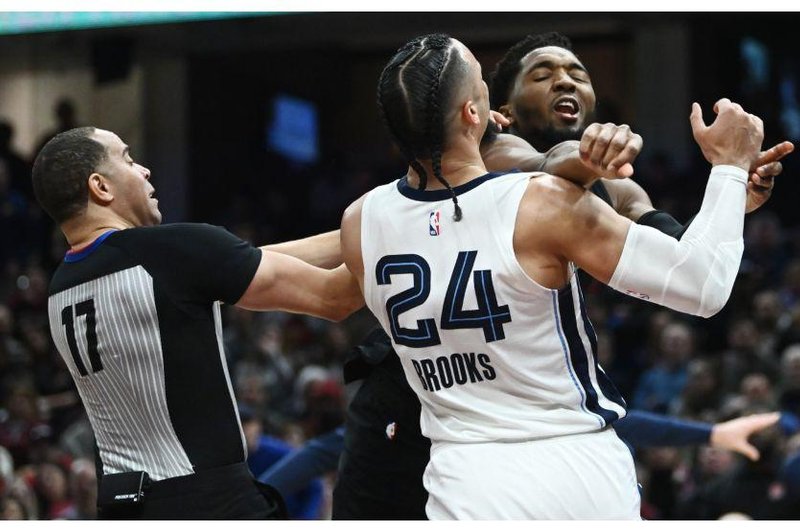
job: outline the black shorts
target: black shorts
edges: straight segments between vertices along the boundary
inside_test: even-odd
[[[153,482],[145,494],[143,503],[135,508],[127,508],[109,509],[100,507],[98,513],[99,519],[133,519],[156,520],[186,519],[199,520],[224,519],[228,520],[241,519],[259,520],[264,519],[280,519],[286,517],[285,506],[277,491],[256,481],[244,462],[200,471],[192,475],[172,478]]]
[[[396,353],[392,351],[368,373],[347,410],[344,450],[340,462],[337,481],[333,494],[332,518],[336,520],[355,519],[426,519],[425,508],[428,495],[423,486],[422,477],[430,456],[430,441],[421,434],[419,424],[421,407],[418,398],[408,384]]]

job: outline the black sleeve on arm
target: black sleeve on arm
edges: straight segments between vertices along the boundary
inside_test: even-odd
[[[242,240],[221,227],[204,224],[191,224],[185,223],[149,228],[142,236],[142,242],[149,250],[149,267],[156,268],[168,282],[170,291],[179,293],[181,297],[197,300],[222,301],[228,304],[234,304],[240,299],[252,281],[261,260],[261,250]]]
[[[681,224],[667,212],[659,210],[654,210],[646,213],[637,220],[638,224],[652,227],[663,233],[673,237],[679,240],[688,228],[694,216],[685,224]]]

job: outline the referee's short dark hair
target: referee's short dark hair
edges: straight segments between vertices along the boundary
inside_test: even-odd
[[[79,127],[60,133],[48,141],[37,155],[33,165],[32,176],[34,195],[41,206],[59,225],[86,210],[88,200],[88,178],[108,155],[105,146],[91,138],[96,130],[94,127]]]

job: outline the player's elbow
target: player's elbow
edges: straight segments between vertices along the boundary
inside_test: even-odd
[[[323,299],[323,303],[326,308],[324,317],[328,320],[338,322],[345,319],[364,306],[365,302],[357,281],[344,267],[340,267],[335,271],[331,273],[332,280],[330,285],[331,289],[328,293],[328,296]]]
[[[703,318],[710,318],[719,313],[724,307],[727,300],[719,300],[713,302],[709,304],[705,304],[698,309],[696,315]]]
[[[323,316],[330,321],[335,322],[339,322],[344,320],[364,306],[364,301],[359,292],[356,296],[355,294],[340,298],[332,303],[327,310],[327,315]]]
[[[709,318],[719,313],[725,306],[729,300],[732,289],[732,282],[730,286],[718,285],[711,290],[706,290],[702,292],[702,298],[701,303],[696,314],[701,317],[705,318]]]

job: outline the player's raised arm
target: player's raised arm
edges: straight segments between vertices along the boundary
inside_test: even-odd
[[[695,219],[679,242],[651,228],[632,224],[612,211],[607,205],[590,195],[553,182],[562,208],[571,214],[556,221],[560,228],[551,242],[558,253],[577,264],[599,280],[620,291],[684,312],[708,317],[719,311],[728,300],[744,249],[742,237],[748,170],[759,155],[763,134],[763,125],[758,117],[749,114],[736,104],[724,98],[714,106],[718,116],[711,126],[704,125],[698,104],[693,105],[691,121],[695,137],[703,152],[713,165],[702,206]]]

